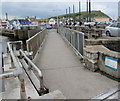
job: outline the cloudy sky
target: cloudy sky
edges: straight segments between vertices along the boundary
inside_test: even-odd
[[[12,0],[10,3],[9,0],[2,0],[2,3],[0,5],[1,11],[2,13],[0,15],[2,15],[2,18],[5,18],[5,13],[7,12],[9,16],[9,18],[19,18],[29,16],[37,16],[39,18],[45,18],[58,15],[65,14],[65,10],[69,8],[70,5],[71,9],[71,14],[72,12],[72,6],[74,3],[75,7],[75,12],[78,12],[78,2],[81,1],[81,7],[82,11],[86,11],[86,3],[85,1],[87,0]],[[100,10],[109,15],[112,19],[116,19],[118,15],[118,1],[120,0],[91,0],[92,2],[92,10]]]

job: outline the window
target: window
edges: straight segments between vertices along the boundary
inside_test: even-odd
[[[115,23],[110,26],[111,27],[117,27],[117,23]]]
[[[120,23],[119,24],[118,22],[117,27],[120,28]]]

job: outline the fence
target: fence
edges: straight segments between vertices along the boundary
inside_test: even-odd
[[[48,30],[44,29],[43,30],[39,32],[32,37],[26,41],[27,49],[28,52],[33,52],[33,58],[37,52],[39,48],[42,44],[44,40],[46,33],[47,35],[47,31]]]
[[[60,27],[58,29],[58,33],[59,33],[63,36],[65,40],[67,40],[74,50],[83,58],[83,54],[84,42],[84,33],[74,30],[68,28]]]

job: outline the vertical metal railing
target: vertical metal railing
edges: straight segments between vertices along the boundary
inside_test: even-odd
[[[29,59],[27,55],[28,55],[28,51],[27,53],[23,51],[23,49],[22,45],[23,45],[22,41],[14,41],[12,42],[8,42],[8,51],[11,58],[10,57],[11,61],[11,65],[13,69],[13,71],[6,73],[0,74],[0,79],[4,79],[12,77],[18,77],[20,84],[20,93],[21,99],[27,99],[26,96],[25,82],[23,72],[24,74],[23,70],[24,70],[26,74],[27,74],[29,79],[34,87],[40,96],[41,95],[48,93],[49,91],[45,86],[43,81],[43,77],[42,73],[38,67]],[[15,45],[18,44],[20,45]]]
[[[27,49],[28,52],[33,52],[33,58],[35,56],[38,50],[42,44],[44,40],[47,33],[47,31],[48,30],[44,29],[43,30],[39,32],[32,37],[30,38],[26,41]]]
[[[63,27],[59,27],[58,29],[58,33],[60,33],[63,37],[66,41],[67,39],[67,41],[78,54],[83,58],[83,54],[84,42],[84,33],[78,31]]]
[[[28,76],[28,77],[33,85],[37,91],[39,95],[45,94],[49,92],[49,91],[45,86],[43,81],[43,77],[42,73],[38,67],[27,57],[23,50],[20,49],[21,62],[25,71]]]
[[[20,84],[20,93],[21,99],[26,99],[26,95],[25,84],[23,74],[22,66],[15,55],[16,50],[17,52],[17,46],[19,51],[19,49],[23,49],[23,45],[22,41],[14,41],[12,42],[8,42],[8,48],[10,53],[11,59],[11,63],[13,67],[12,68],[16,67],[14,68],[18,69],[14,72],[14,76],[18,76],[18,77]],[[15,47],[12,46],[15,45]],[[20,45],[17,45],[18,44]]]
[[[22,67],[15,54],[13,50],[14,50],[14,47],[12,47],[14,43],[15,44],[20,44],[20,48],[22,49],[22,41],[16,41],[12,42],[8,42],[8,48],[11,59],[11,63],[12,65],[10,66],[14,66],[12,68],[14,67],[15,69],[11,72],[0,74],[0,79],[8,78],[12,77],[16,77],[16,75],[19,79],[20,83],[20,93],[21,99],[26,99],[26,94],[25,87],[24,78],[22,74],[23,74]]]

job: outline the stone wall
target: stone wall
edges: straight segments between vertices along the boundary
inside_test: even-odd
[[[109,41],[105,44],[103,44],[104,46],[113,51],[115,51],[120,52],[120,40],[116,40],[118,41]]]
[[[33,29],[22,28],[24,29],[16,29],[14,30],[15,34],[15,37],[19,39],[25,40],[33,36],[37,33],[41,31],[41,28],[40,27],[36,27],[36,29],[31,28]]]
[[[86,46],[84,49],[84,53],[85,67],[93,71],[95,71],[99,69],[102,71],[103,71],[108,74],[116,78],[120,78],[120,72],[119,74],[120,70],[120,53],[118,52],[109,50],[109,49],[102,45],[88,45],[90,46]],[[112,68],[114,69],[109,68],[106,66],[106,62],[105,61],[106,57],[112,58],[113,60],[117,60],[117,62],[115,64],[117,64],[117,68],[116,66],[117,69]],[[113,62],[113,66],[114,68],[114,63]]]
[[[115,51],[120,52],[120,37],[118,38],[116,37],[112,37],[114,38],[106,39],[85,39],[85,45],[103,45],[109,49],[113,51]]]

